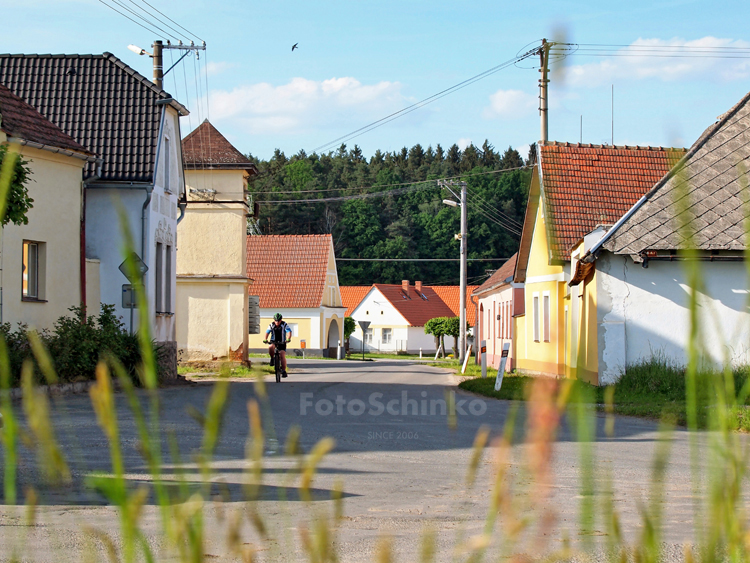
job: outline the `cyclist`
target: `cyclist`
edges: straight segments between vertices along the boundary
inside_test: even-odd
[[[269,352],[271,358],[270,365],[273,365],[275,351],[275,347],[278,346],[280,354],[282,374],[282,377],[287,377],[285,352],[287,343],[291,341],[292,335],[292,331],[288,324],[282,320],[283,316],[279,313],[274,314],[274,320],[269,326],[265,334],[265,338],[264,342],[270,343]]]

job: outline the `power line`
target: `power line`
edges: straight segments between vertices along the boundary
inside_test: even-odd
[[[359,261],[382,262],[441,262],[446,261],[457,262],[461,260],[460,258],[338,258],[337,256],[336,261]],[[467,258],[467,261],[507,261],[509,258]]]
[[[145,18],[127,6],[119,0],[109,0],[119,6],[158,30],[167,36],[172,38],[176,40],[176,41],[180,41],[180,38],[168,32],[153,22]]]
[[[529,57],[539,53],[539,48],[537,47],[513,59],[511,59],[463,81],[419,101],[376,121],[362,127],[314,149],[313,153],[326,149],[344,141],[352,139],[388,123],[393,120],[398,118],[450,94],[517,63]]]
[[[516,220],[491,204],[476,192],[472,192],[471,197],[475,199],[478,203],[498,216],[518,228],[520,229],[524,226],[520,222]]]
[[[423,182],[413,184],[407,187],[384,191],[335,197],[310,199],[288,200],[269,200],[259,201],[260,204],[292,204],[301,203],[305,204],[326,202],[331,201],[344,201],[356,199],[364,199],[382,197],[389,195],[399,195],[410,192],[433,187],[432,185],[425,185],[418,188],[418,184],[431,184],[431,181],[421,181]]]
[[[158,36],[159,32],[149,28],[116,9],[112,6],[108,4],[103,0],[97,0],[101,3],[117,13],[122,16],[139,26],[156,36]]]
[[[159,24],[163,25],[168,28],[175,32],[179,36],[185,36],[178,30],[163,21],[153,14],[149,13],[149,12],[139,5],[133,0],[128,0],[131,4],[151,18],[158,22]],[[184,38],[187,39],[187,37]]]
[[[480,208],[474,204],[474,209],[483,216],[490,221],[500,226],[510,233],[515,235],[519,237],[521,233],[515,229],[511,227],[506,223],[503,223],[494,218]],[[469,203],[471,206],[471,202],[466,202]]]
[[[145,0],[139,0],[147,5],[160,14],[168,20],[176,25],[186,32],[189,35],[194,37],[200,41],[205,42],[202,38],[199,37],[195,34],[191,32],[181,25],[173,20],[168,16],[162,12]]]

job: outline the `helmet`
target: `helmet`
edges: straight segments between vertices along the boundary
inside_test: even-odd
[[[277,321],[278,321],[282,320],[282,315],[280,313],[276,313],[274,316],[274,320]]]

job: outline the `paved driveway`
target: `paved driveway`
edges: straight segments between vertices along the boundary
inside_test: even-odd
[[[337,480],[344,480],[344,517],[338,532],[337,546],[341,561],[373,561],[379,537],[391,536],[397,561],[415,561],[424,529],[436,529],[442,560],[450,560],[457,540],[480,532],[486,516],[491,485],[492,452],[485,453],[475,487],[467,489],[466,478],[474,436],[483,424],[498,436],[513,406],[511,402],[486,400],[469,394],[456,392],[457,422],[455,429],[450,429],[444,410],[446,392],[454,391],[458,378],[441,369],[399,361],[356,362],[291,360],[290,377],[279,385],[268,379],[270,416],[265,419],[266,431],[282,443],[293,425],[301,427],[301,442],[306,452],[324,436],[336,439],[336,450],[324,459],[314,483],[315,502],[309,505],[299,500],[296,478],[286,492],[287,502],[277,500],[294,461],[281,455],[269,455],[265,462],[265,484],[258,506],[278,540],[262,545],[261,557],[283,561],[296,558],[299,524],[333,508],[329,498]],[[53,410],[59,436],[74,472],[74,486],[63,490],[40,487],[33,456],[23,449],[20,476],[21,488],[33,483],[39,490],[39,514],[35,526],[25,526],[22,508],[0,507],[0,559],[9,557],[15,548],[36,561],[78,561],[89,540],[85,527],[95,528],[116,536],[117,513],[96,493],[86,488],[82,480],[93,471],[110,469],[107,443],[97,425],[87,396],[59,398]],[[646,498],[658,431],[655,422],[617,417],[614,438],[603,437],[604,417],[598,416],[596,450],[598,476],[595,487],[600,487],[605,470],[613,475],[624,529],[632,539],[638,531],[638,502]],[[248,428],[247,401],[255,396],[251,382],[233,382],[214,468],[216,474],[214,490],[228,501],[207,503],[206,554],[228,560],[223,516],[235,509],[247,510],[240,494]],[[545,548],[557,548],[564,529],[575,539],[582,476],[578,465],[580,445],[572,440],[570,428],[562,424],[553,462],[553,490],[544,511],[556,516],[555,531],[548,536]],[[674,436],[666,493],[666,541],[679,544],[691,537],[690,469],[686,432],[678,431]],[[204,412],[212,385],[203,383],[194,386],[167,389],[160,391],[163,428],[174,433],[185,461],[199,448],[203,430],[189,413],[190,406]],[[138,452],[135,429],[123,396],[117,398],[127,473],[133,483],[148,483],[147,471]],[[539,494],[522,468],[526,447],[520,442],[513,449],[514,489],[526,500]],[[151,505],[144,511],[143,528],[157,550],[160,546],[158,511]],[[248,523],[244,530],[249,542],[255,542]],[[593,536],[602,534],[602,525],[596,525]],[[164,473],[171,474],[174,468],[169,464]],[[197,487],[197,472],[191,470]]]

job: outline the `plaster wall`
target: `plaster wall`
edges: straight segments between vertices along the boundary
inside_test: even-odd
[[[599,384],[613,383],[620,375],[624,367],[648,359],[654,354],[660,354],[682,365],[687,363],[690,323],[689,299],[691,291],[683,263],[650,260],[646,269],[633,262],[631,258],[603,252],[597,260],[598,296]],[[748,282],[746,266],[743,262],[701,262],[700,267],[705,291],[697,293],[700,354],[705,361],[718,365],[728,362],[734,365],[750,363],[750,310],[748,306]]]
[[[86,296],[87,314],[92,315],[98,313],[101,308],[101,303],[100,290],[101,286],[100,279],[100,261],[96,259],[90,259],[86,258]]]
[[[297,335],[292,337],[292,347],[297,348],[301,347],[301,340],[305,339],[307,348],[314,349],[326,348],[321,341],[320,328],[321,310],[317,308],[294,308],[278,309],[260,308],[260,334],[249,334],[249,349],[263,349],[268,347],[262,342],[265,337],[265,333],[277,312],[282,314],[284,320],[289,324],[297,324]]]
[[[21,156],[28,160],[31,173],[27,186],[30,197],[34,200],[32,209],[27,213],[28,225],[7,224],[2,230],[2,320],[14,326],[20,322],[38,329],[51,328],[59,317],[70,314],[69,307],[81,305],[80,248],[82,169],[84,162],[78,159],[36,149],[27,146],[21,148]],[[39,269],[40,298],[35,301],[22,299],[23,265],[23,240],[44,243],[40,246]]]
[[[500,364],[503,346],[506,342],[512,344],[513,338],[512,300],[512,288],[510,284],[506,284],[478,298],[480,312],[479,317],[479,329],[476,335],[478,344],[482,340],[486,340],[487,350],[487,365],[497,369]],[[511,371],[514,367],[513,347],[511,346],[506,364],[506,371]]]
[[[242,170],[199,170],[185,170],[185,180],[188,191],[188,201],[205,201],[209,198],[206,192],[201,193],[197,190],[215,190],[214,200],[223,200],[244,201],[244,191],[246,183],[246,172]]]

